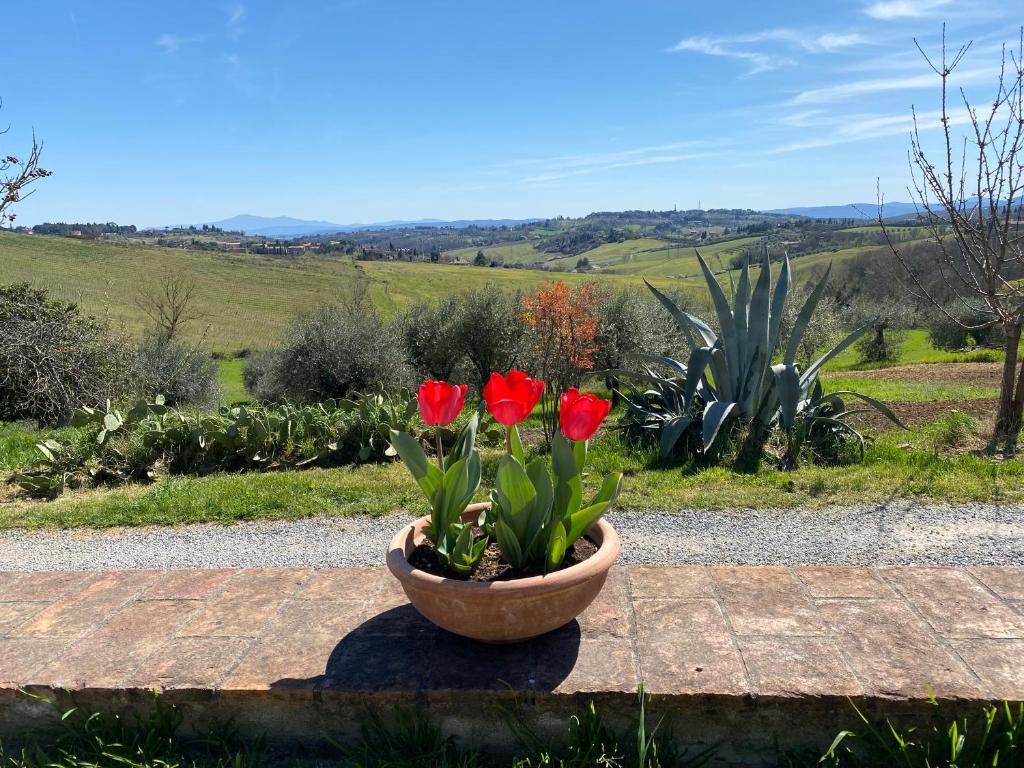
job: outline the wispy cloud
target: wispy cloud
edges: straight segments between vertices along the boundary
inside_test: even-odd
[[[912,114],[884,115],[859,114],[833,115],[821,110],[812,110],[783,118],[779,122],[790,127],[829,128],[825,133],[792,142],[770,149],[767,154],[779,154],[909,133],[914,129],[914,118]],[[920,131],[927,131],[941,127],[941,111],[930,111],[917,113],[917,126]],[[970,114],[966,108],[950,110],[949,117],[950,125],[962,125],[970,122]]]
[[[727,44],[720,39],[708,36],[684,38],[671,49],[676,52],[688,51],[701,53],[707,55],[733,58],[748,62],[752,66],[747,75],[753,75],[772,70],[795,63],[792,59],[784,57],[746,49],[741,49],[732,44]]]
[[[525,170],[527,174],[520,180],[526,183],[541,183],[617,169],[682,162],[710,156],[722,142],[694,141],[681,141],[601,153],[580,154],[522,160],[497,166],[495,170]],[[528,169],[537,169],[532,174]]]
[[[246,7],[240,3],[235,3],[226,7],[227,16],[225,25],[228,36],[233,39],[239,38],[246,31],[244,24],[247,13]]]
[[[170,54],[175,52],[185,45],[201,42],[205,37],[201,35],[179,35],[166,33],[159,36],[155,42],[157,46],[163,49],[165,53]]]
[[[937,76],[931,72],[918,75],[850,81],[819,88],[805,90],[799,93],[787,102],[791,105],[802,105],[832,103],[862,96],[892,91],[901,91],[937,87]],[[954,84],[961,85],[991,79],[994,71],[988,67],[968,70],[958,71],[954,76]]]
[[[830,53],[865,43],[864,37],[857,33],[823,33],[791,28],[776,28],[750,33],[726,36],[707,35],[684,38],[670,50],[677,52],[688,51],[714,56],[730,57],[749,62],[752,68],[747,74],[752,75],[795,64],[795,60],[786,52]],[[782,44],[784,51],[767,51],[757,46],[766,43]]]
[[[889,20],[909,18],[920,18],[929,16],[951,4],[952,0],[878,0],[865,7],[864,12],[870,17],[881,20]]]

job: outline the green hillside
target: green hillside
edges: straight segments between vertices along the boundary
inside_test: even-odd
[[[239,350],[268,348],[279,340],[289,321],[297,314],[334,299],[357,280],[366,280],[375,304],[388,315],[413,302],[493,283],[509,290],[528,291],[548,280],[557,279],[574,284],[593,279],[613,287],[642,287],[644,278],[663,288],[704,290],[693,248],[665,248],[663,241],[646,238],[604,245],[585,254],[600,269],[588,273],[558,272],[391,261],[360,261],[331,257],[278,257],[176,249],[0,232],[0,283],[26,281],[49,290],[54,296],[79,302],[91,314],[105,314],[137,337],[144,331],[147,319],[136,303],[142,289],[156,286],[165,274],[183,274],[193,280],[205,317],[187,330],[195,338],[202,338],[211,350],[231,353]],[[799,280],[831,261],[838,263],[861,256],[866,246],[799,257],[793,261],[795,279]],[[730,257],[752,237],[713,244],[699,249],[716,271],[728,265]],[[566,269],[575,268],[577,257],[564,257]],[[522,257],[529,244],[521,243],[503,248],[518,249]]]

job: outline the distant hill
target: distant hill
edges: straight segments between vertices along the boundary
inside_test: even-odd
[[[844,205],[796,207],[765,210],[764,213],[801,216],[819,219],[846,219],[873,220],[877,218],[877,203],[853,203]],[[914,204],[901,202],[886,202],[884,206],[884,217],[889,218],[916,214],[917,210]]]
[[[396,220],[366,224],[338,224],[326,221],[306,220],[286,216],[266,217],[243,214],[219,221],[205,223],[227,231],[239,231],[249,235],[279,238],[291,238],[309,235],[339,233],[378,229],[394,229],[420,226],[464,228],[471,226],[489,227],[498,226],[510,226],[542,220],[536,218],[526,219],[439,220],[435,219],[427,219],[411,221]]]

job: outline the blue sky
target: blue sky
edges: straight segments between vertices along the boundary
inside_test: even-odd
[[[109,220],[143,225],[211,221],[237,214],[286,215],[345,223],[396,219],[554,216],[633,208],[774,207],[873,200],[878,177],[889,199],[907,199],[906,151],[911,105],[933,126],[937,83],[915,50],[912,38],[935,51],[945,20],[951,41],[975,40],[958,82],[982,95],[991,85],[1002,42],[1015,39],[1020,18],[1007,2],[955,0],[879,0],[699,3],[692,0],[433,1],[345,0],[330,2],[226,1],[33,0],[5,8],[5,57],[0,123],[11,125],[0,152],[22,151],[33,127],[45,143],[44,164],[54,172],[19,209],[19,224],[51,220]]]

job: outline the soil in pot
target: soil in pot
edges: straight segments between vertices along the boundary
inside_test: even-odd
[[[469,575],[455,574],[446,569],[439,560],[433,545],[429,540],[425,540],[422,544],[418,545],[408,559],[409,564],[415,568],[437,576],[471,581],[486,582],[507,581],[535,576],[545,575],[542,565],[521,569],[515,569],[502,559],[498,543],[491,541],[473,572]],[[573,544],[567,551],[560,570],[585,561],[598,551],[598,546],[585,536]],[[474,539],[478,540],[483,534],[474,526]]]

